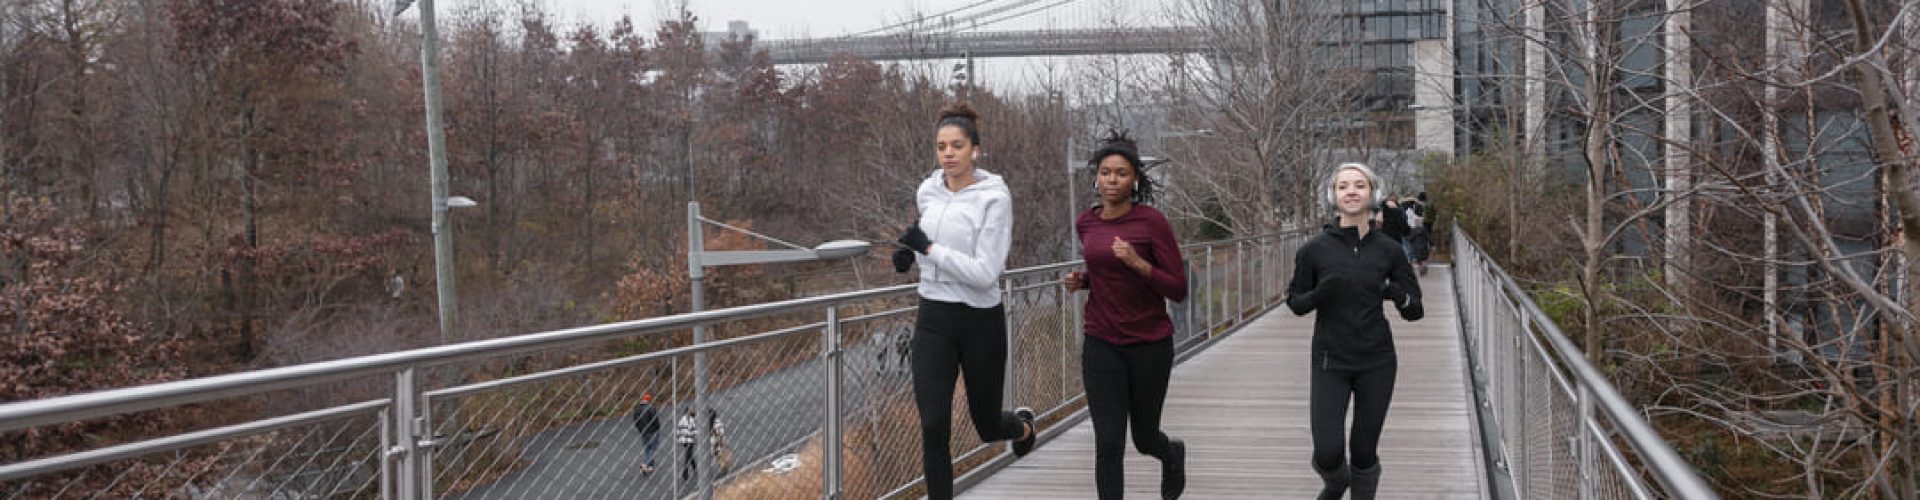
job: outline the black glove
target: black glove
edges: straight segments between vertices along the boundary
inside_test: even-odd
[[[899,248],[892,254],[891,258],[894,270],[898,273],[906,273],[914,263],[915,259],[913,252],[906,248]]]
[[[1404,288],[1397,283],[1386,286],[1386,298],[1392,302],[1404,320],[1415,321],[1424,317],[1424,309],[1421,299],[1417,296],[1408,294]]]
[[[1317,284],[1313,293],[1315,305],[1323,305],[1329,300],[1343,296],[1349,296],[1359,293],[1358,284],[1343,274],[1333,273],[1322,278]]]
[[[1340,274],[1329,274],[1321,277],[1314,289],[1302,294],[1288,297],[1287,304],[1296,315],[1303,315],[1321,307],[1336,297],[1350,293],[1353,286],[1352,280]]]
[[[919,254],[926,254],[930,246],[931,242],[917,223],[908,228],[899,238],[897,242]]]

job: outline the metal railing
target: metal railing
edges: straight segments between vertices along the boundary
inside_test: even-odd
[[[1491,426],[1489,451],[1496,473],[1505,472],[1507,484],[1518,498],[1610,499],[1619,498],[1713,499],[1718,497],[1648,424],[1643,415],[1628,403],[1515,281],[1458,227],[1454,228],[1454,279],[1465,340],[1482,420]]]
[[[204,416],[209,427],[160,437],[129,430],[97,437],[85,450],[30,458],[0,466],[0,499],[89,497],[410,498],[678,498],[689,495],[735,498],[889,498],[919,494],[919,430],[911,392],[908,348],[916,296],[910,284],[799,299],[553,331],[0,405],[0,435],[92,426],[104,417],[133,413]],[[1067,294],[1060,277],[1081,264],[1066,262],[1009,271],[1002,279],[1010,340],[1006,403],[1036,408],[1045,440],[1085,416],[1078,356],[1083,295]],[[1180,360],[1278,303],[1302,234],[1277,234],[1183,246],[1191,289],[1188,301],[1172,305]],[[695,353],[707,357],[711,389],[703,398],[717,416],[717,425],[688,425],[719,444],[701,452],[677,444],[679,417],[692,407]],[[970,429],[963,401],[955,400],[953,448],[962,479],[1010,460],[1004,446],[982,444]],[[642,394],[651,394],[663,418],[654,472],[640,472],[647,445],[629,417]],[[694,346],[687,332],[696,325],[712,328],[714,340]],[[681,474],[691,467],[712,467],[712,484],[695,484],[701,474]]]

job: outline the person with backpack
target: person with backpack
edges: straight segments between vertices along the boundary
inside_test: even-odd
[[[1404,204],[1404,210],[1408,228],[1408,235],[1403,244],[1408,262],[1413,263],[1419,274],[1424,275],[1426,270],[1425,261],[1431,247],[1430,226],[1425,220],[1425,207],[1416,201],[1410,201]]]
[[[660,440],[661,420],[659,413],[652,403],[652,397],[650,393],[643,393],[639,403],[633,411],[632,416],[636,430],[640,433],[643,443],[643,461],[639,469],[644,473],[652,473],[656,467],[655,459]]]

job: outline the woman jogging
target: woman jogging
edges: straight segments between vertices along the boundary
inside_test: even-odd
[[[1377,446],[1394,388],[1397,365],[1392,336],[1383,310],[1382,301],[1391,301],[1403,319],[1414,321],[1424,316],[1419,286],[1399,244],[1370,225],[1370,212],[1383,198],[1378,176],[1363,164],[1345,163],[1334,170],[1325,191],[1327,203],[1336,209],[1338,220],[1306,244],[1297,254],[1295,271],[1288,287],[1287,305],[1298,316],[1317,310],[1311,346],[1310,425],[1313,438],[1312,468],[1323,478],[1324,487],[1318,499],[1337,500],[1350,486],[1353,500],[1373,499],[1382,473]],[[1355,412],[1350,437],[1344,428],[1349,401]]]
[[[949,440],[952,429],[951,406],[957,376],[965,376],[968,408],[977,434],[983,442],[1011,439],[1015,455],[1024,457],[1034,446],[1033,411],[1023,407],[1009,413],[1000,410],[1008,351],[1005,317],[999,282],[1011,244],[1012,212],[1010,193],[1000,176],[974,167],[979,154],[978,116],[965,104],[954,103],[941,111],[936,127],[935,154],[940,167],[918,186],[916,197],[919,219],[897,240],[904,248],[894,254],[895,269],[903,272],[916,261],[920,265],[918,291],[921,298],[910,351],[913,386],[921,428],[923,468],[928,499],[941,500],[953,498]]]
[[[1136,450],[1162,461],[1161,497],[1176,500],[1184,488],[1185,443],[1162,432],[1160,424],[1174,358],[1172,322],[1166,311],[1165,300],[1184,301],[1187,295],[1186,276],[1181,253],[1166,217],[1148,203],[1153,187],[1133,141],[1117,131],[1105,139],[1088,164],[1097,168],[1096,190],[1101,204],[1079,214],[1074,227],[1082,244],[1086,271],[1068,273],[1065,283],[1069,291],[1088,290],[1082,359],[1083,379],[1095,433],[1096,487],[1101,500],[1123,499],[1124,452],[1130,422]]]

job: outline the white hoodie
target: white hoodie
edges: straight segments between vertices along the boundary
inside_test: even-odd
[[[916,256],[920,268],[919,295],[928,299],[950,302],[960,302],[976,308],[992,307],[1001,303],[999,279],[1004,270],[1010,246],[1012,224],[1010,192],[1001,177],[985,170],[974,168],[975,182],[957,192],[950,191],[945,187],[943,171],[937,170],[917,188],[916,201],[920,215],[918,224],[932,243],[928,254]]]

